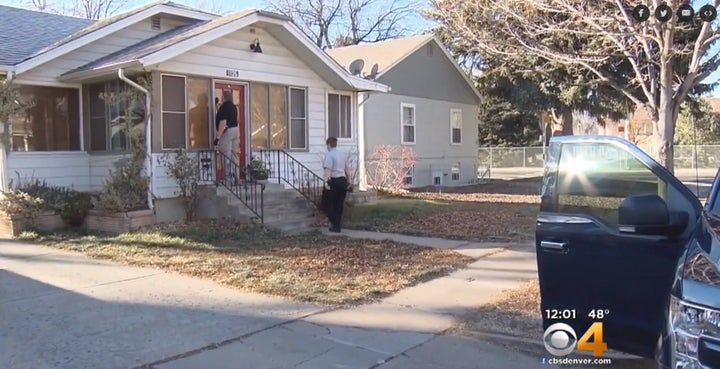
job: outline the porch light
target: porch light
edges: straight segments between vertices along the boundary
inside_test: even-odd
[[[261,45],[260,44],[259,39],[256,38],[250,45],[250,49],[255,52],[258,53],[262,53]]]

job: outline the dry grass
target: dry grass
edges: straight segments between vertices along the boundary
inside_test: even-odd
[[[349,209],[345,226],[349,228],[425,236],[475,241],[524,242],[533,239],[536,216],[539,209],[539,182],[535,180],[524,180],[520,181],[496,181],[488,184],[445,189],[441,192],[424,189],[416,189],[402,197],[385,199],[374,205],[357,205]]]
[[[540,314],[540,302],[539,285],[537,280],[532,280],[515,289],[507,291],[498,296],[494,302],[480,307],[466,314],[463,318],[462,325],[465,330],[504,334],[520,337],[542,340],[542,318]]]
[[[151,267],[195,277],[205,278],[248,291],[283,296],[297,300],[333,304],[359,303],[385,296],[408,286],[446,274],[469,263],[472,259],[454,252],[383,241],[372,241],[323,236],[318,233],[288,237],[255,226],[223,222],[203,222],[194,224],[159,227],[135,233],[116,236],[103,236],[68,234],[47,235],[26,234],[25,237],[55,248],[81,252],[90,256],[136,266]]]

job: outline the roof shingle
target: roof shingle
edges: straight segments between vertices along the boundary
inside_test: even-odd
[[[93,24],[92,20],[23,9],[0,5],[0,65],[15,65],[27,59],[49,45],[53,44],[78,31]]]

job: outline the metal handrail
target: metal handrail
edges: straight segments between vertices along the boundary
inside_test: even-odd
[[[227,189],[259,219],[262,224],[264,221],[264,198],[265,184],[247,180],[247,173],[245,169],[240,166],[238,162],[233,160],[222,152],[211,150],[204,150],[199,152],[199,163],[202,182],[212,182],[217,186],[221,185]],[[217,171],[218,165],[222,171],[222,174]],[[219,164],[216,160],[220,160]]]
[[[284,150],[280,149],[264,149],[259,151],[259,159],[265,163],[269,172],[269,177],[281,184],[284,182],[289,185],[303,196],[319,209],[322,209],[322,194],[324,186],[324,179],[292,156]]]

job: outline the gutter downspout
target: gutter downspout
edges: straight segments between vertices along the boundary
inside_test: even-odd
[[[366,152],[366,144],[365,139],[366,135],[365,112],[364,104],[370,96],[370,92],[359,92],[358,95],[358,171],[359,180],[358,185],[358,191],[367,191],[368,186],[367,181],[366,164],[365,160]]]
[[[126,77],[122,68],[118,68],[118,78],[146,95],[146,114],[148,115],[145,130],[146,156],[145,165],[145,169],[150,181],[150,187],[147,194],[149,210],[153,210],[154,208],[153,198],[154,188],[152,157],[151,117],[152,113],[151,106],[151,94],[148,90]]]
[[[8,190],[9,185],[8,176],[8,162],[7,158],[10,148],[0,144],[0,150],[3,152],[0,152],[0,191],[4,192]],[[7,71],[6,78],[3,84],[7,84],[12,82],[15,76],[15,72],[11,70],[12,71]],[[5,132],[5,122],[0,122],[0,135],[10,135],[10,132]],[[11,128],[10,124],[7,124],[9,131]]]

